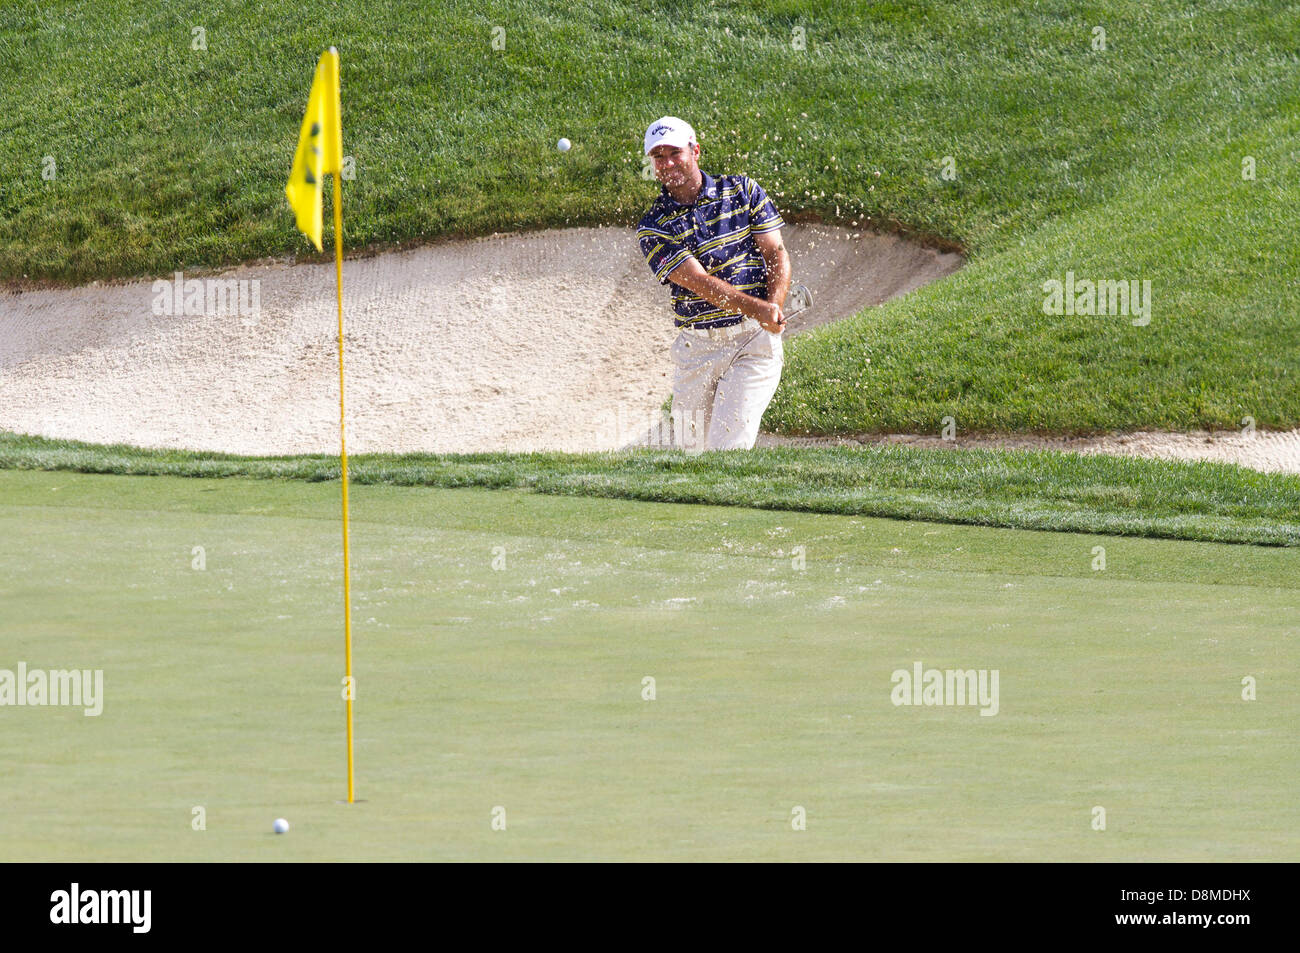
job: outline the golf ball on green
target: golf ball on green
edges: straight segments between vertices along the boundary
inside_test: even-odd
[[[288,832],[289,828],[289,822],[283,818],[278,818],[273,823],[273,829],[276,834],[283,834]]]
[[[562,152],[567,152],[571,147],[571,142],[566,138],[560,138],[557,143],[557,149]]]

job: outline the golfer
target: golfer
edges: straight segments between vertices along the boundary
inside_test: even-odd
[[[681,329],[670,351],[675,367],[672,406],[675,444],[689,450],[751,449],[755,444],[762,416],[777,387],[783,363],[784,302],[790,282],[790,259],[781,239],[782,218],[760,185],[745,175],[710,175],[699,168],[700,146],[691,125],[669,115],[648,126],[644,141],[645,154],[651,156],[662,191],[639,224],[637,237],[651,270],[659,281],[670,286],[676,326]]]

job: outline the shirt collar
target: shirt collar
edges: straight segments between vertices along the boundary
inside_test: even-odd
[[[702,186],[693,204],[698,204],[702,201],[710,201],[716,199],[718,194],[718,188],[715,179],[701,169],[702,181]],[[687,207],[676,201],[668,191],[666,186],[661,186],[661,196],[664,202],[673,207]]]

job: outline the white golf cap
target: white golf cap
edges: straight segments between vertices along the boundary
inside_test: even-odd
[[[690,124],[676,117],[666,116],[649,125],[645,135],[645,155],[658,145],[668,145],[682,148],[686,148],[697,141],[695,132]]]

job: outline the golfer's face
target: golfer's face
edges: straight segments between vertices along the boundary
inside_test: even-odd
[[[650,151],[657,179],[666,186],[673,187],[685,184],[691,180],[697,159],[698,145],[694,145],[689,149],[661,144]]]

